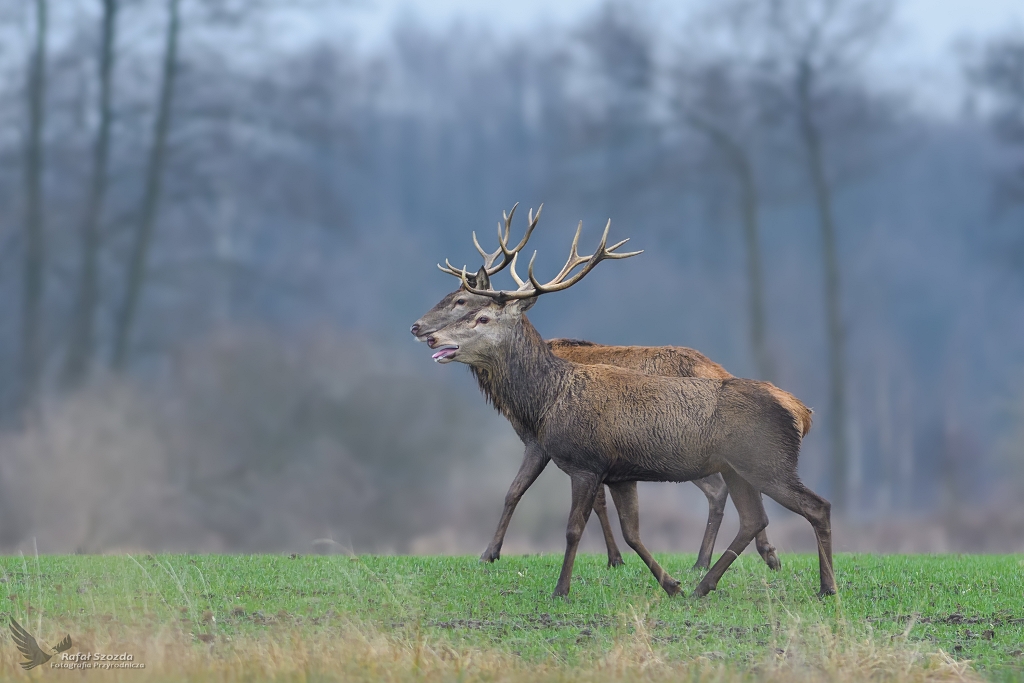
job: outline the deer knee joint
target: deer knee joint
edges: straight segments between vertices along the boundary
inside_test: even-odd
[[[728,497],[728,488],[724,484],[716,489],[709,498],[712,505],[716,510],[719,509],[724,510]]]
[[[632,527],[627,525],[623,525],[622,530],[623,538],[628,545],[635,550],[637,546],[641,544],[641,541],[638,529]]]

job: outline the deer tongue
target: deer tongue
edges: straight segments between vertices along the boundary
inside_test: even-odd
[[[453,356],[459,347],[456,345],[445,345],[433,354],[432,353],[432,358],[436,361]]]

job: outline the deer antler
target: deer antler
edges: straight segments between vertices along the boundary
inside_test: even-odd
[[[486,252],[480,244],[474,231],[472,235],[474,245],[484,260],[484,267],[489,277],[508,267],[515,258],[516,254],[524,248],[539,220],[543,206],[541,203],[535,216],[531,208],[528,214],[528,226],[524,236],[517,246],[511,249],[508,248],[508,243],[512,218],[518,205],[518,201],[507,214],[503,210],[504,232],[501,223],[498,224],[498,235],[499,249],[492,253]],[[456,277],[461,277],[461,270],[454,267],[446,258],[446,266],[438,265],[439,269]],[[494,263],[499,255],[503,256],[501,263],[494,267]]]
[[[594,254],[582,257],[578,254],[577,247],[582,228],[582,220],[579,224],[571,246],[569,258],[556,276],[549,282],[545,284],[538,282],[533,273],[533,267],[537,252],[535,251],[528,265],[528,281],[521,280],[515,269],[518,252],[506,252],[512,254],[511,274],[519,287],[516,291],[501,291],[477,289],[469,284],[465,267],[458,273],[463,281],[463,286],[470,292],[487,296],[502,302],[514,299],[523,299],[537,296],[541,294],[564,290],[578,282],[584,277],[602,260],[627,258],[640,254],[642,250],[631,252],[616,252],[615,250],[628,242],[628,238],[606,248],[606,244],[611,222],[609,218],[597,249]],[[583,269],[569,278],[570,273],[581,264]],[[519,245],[519,250],[525,245],[525,241]]]

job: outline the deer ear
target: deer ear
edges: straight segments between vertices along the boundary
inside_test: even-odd
[[[471,281],[472,286],[476,289],[490,289],[489,277],[484,266],[481,267],[474,277],[475,284]]]

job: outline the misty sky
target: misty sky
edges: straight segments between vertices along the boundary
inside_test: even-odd
[[[361,12],[369,25],[379,21],[386,22],[409,11],[421,18],[440,25],[460,16],[478,22],[513,28],[522,28],[542,20],[561,22],[570,20],[598,5],[599,0],[516,0],[512,2],[480,0],[377,0],[366,4]],[[987,33],[1013,22],[1024,23],[1024,3],[1019,0],[903,0],[901,20],[912,28],[911,45],[913,50],[924,55],[934,55],[947,49],[951,40],[960,33]],[[649,0],[656,13],[670,16],[695,3],[666,0]]]
[[[885,57],[876,68],[880,79],[898,89],[909,88],[916,93],[921,106],[952,115],[958,109],[963,95],[959,60],[954,57],[954,45],[960,40],[986,36],[1013,27],[1024,28],[1024,0],[902,0],[897,29],[883,52]],[[496,33],[521,31],[539,23],[561,25],[570,23],[599,4],[599,0],[516,0],[512,2],[492,0],[374,0],[345,10],[339,19],[354,29],[361,44],[370,46],[386,38],[395,20],[408,17],[439,29],[457,21],[492,28]],[[701,4],[693,1],[649,0],[647,5],[658,26],[670,27],[677,25],[687,10]]]

